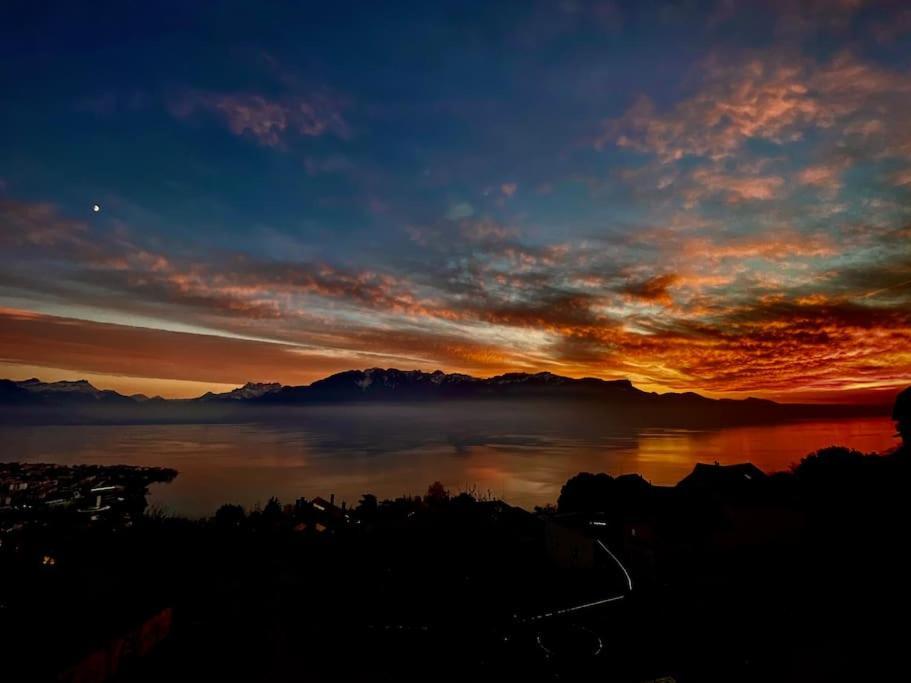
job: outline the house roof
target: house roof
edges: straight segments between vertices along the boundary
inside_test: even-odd
[[[677,486],[683,488],[723,488],[733,486],[738,486],[766,479],[768,475],[751,463],[744,463],[729,465],[698,463],[690,474],[679,482]]]
[[[341,517],[346,515],[343,510],[335,504],[328,501],[321,497],[316,497],[310,501],[311,506],[318,511],[323,513],[332,517]]]

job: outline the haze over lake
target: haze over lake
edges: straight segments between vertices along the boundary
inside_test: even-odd
[[[473,487],[525,508],[555,502],[563,482],[580,471],[621,473],[637,472],[656,484],[675,484],[698,462],[752,462],[768,472],[785,469],[813,450],[837,443],[864,451],[882,451],[895,446],[893,423],[886,417],[819,421],[701,430],[647,428],[629,429],[598,412],[563,409],[535,410],[525,406],[446,406],[417,408],[395,404],[390,406],[309,408],[284,412],[281,421],[209,424],[1,426],[2,460],[171,466],[180,472],[174,483],[153,486],[150,503],[169,512],[194,516],[210,515],[223,503],[232,502],[251,507],[274,495],[284,502],[334,493],[337,500],[355,504],[364,491],[384,497],[423,493],[431,481],[440,480],[454,492]]]

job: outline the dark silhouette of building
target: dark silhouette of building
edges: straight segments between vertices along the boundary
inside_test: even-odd
[[[677,484],[681,489],[700,490],[707,492],[729,493],[733,490],[738,491],[744,487],[765,479],[768,475],[751,463],[744,463],[728,465],[697,463],[691,473]]]

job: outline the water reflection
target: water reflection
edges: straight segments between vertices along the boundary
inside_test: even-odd
[[[894,447],[893,424],[887,419],[857,419],[699,431],[656,429],[628,430],[599,415],[531,411],[514,407],[491,410],[412,409],[394,407],[310,409],[274,423],[21,427],[1,427],[2,459],[74,463],[123,463],[174,467],[181,473],[173,483],[154,487],[152,503],[170,511],[194,516],[211,514],[222,502],[237,502],[249,507],[274,495],[285,501],[331,493],[352,504],[367,490],[383,497],[422,493],[430,481],[439,479],[453,491],[474,487],[526,507],[554,502],[564,481],[579,471],[638,472],[656,484],[672,484],[685,476],[696,462],[735,462],[748,460],[769,471],[784,469],[808,452],[827,445],[840,444],[871,452]]]

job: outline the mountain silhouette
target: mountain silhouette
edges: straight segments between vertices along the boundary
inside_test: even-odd
[[[46,383],[34,378],[22,381],[0,380],[1,421],[130,422],[232,421],[253,416],[269,419],[279,418],[294,406],[368,405],[405,404],[420,407],[433,405],[494,403],[519,405],[546,420],[548,406],[572,406],[588,419],[598,420],[607,415],[637,425],[688,426],[716,426],[863,415],[887,414],[882,406],[784,404],[762,399],[711,399],[692,392],[659,394],[638,389],[627,379],[570,378],[549,373],[508,373],[484,379],[458,373],[372,368],[337,373],[304,386],[284,386],[278,383],[249,383],[225,393],[210,392],[193,399],[165,399],[138,394],[130,396],[97,388],[85,380]]]
[[[249,382],[242,386],[227,392],[220,393],[208,392],[194,400],[201,401],[244,401],[257,399],[263,397],[264,395],[280,391],[284,387],[279,383],[259,383]]]
[[[496,398],[572,398],[592,397],[637,401],[648,394],[637,389],[627,380],[608,381],[594,378],[574,379],[545,372],[533,374],[521,373],[510,373],[482,379],[462,374],[448,374],[438,370],[430,373],[416,370],[406,371],[395,369],[372,369],[341,372],[306,386],[284,387],[279,391],[266,394],[255,400],[270,403],[300,403],[439,400]]]
[[[127,396],[112,390],[100,390],[86,380],[45,382],[32,378],[23,381],[0,380],[0,403],[32,405],[77,404],[122,404],[141,403],[152,400],[141,394]]]

